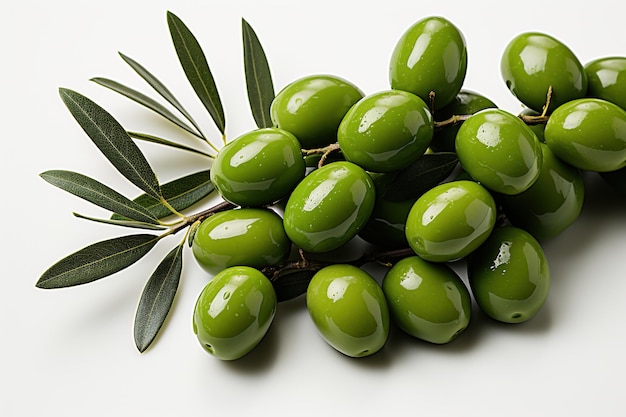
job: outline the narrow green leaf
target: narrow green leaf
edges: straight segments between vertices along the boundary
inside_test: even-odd
[[[119,53],[122,59],[130,66],[158,93],[181,113],[192,125],[202,137],[204,137],[199,126],[195,121],[190,114],[175,97],[166,86],[144,67],[134,60],[127,56],[121,53]]]
[[[95,222],[125,227],[149,230],[165,230],[167,227],[160,226],[153,224],[140,222],[129,220],[119,220],[96,218],[87,216],[74,212],[73,215],[78,218]]]
[[[312,270],[299,270],[299,271],[288,273],[271,282],[273,285],[276,292],[278,302],[288,301],[305,293],[309,283],[316,271]]]
[[[98,242],[88,246],[60,260],[43,273],[36,284],[38,288],[49,289],[67,287],[88,283],[111,275],[128,267],[146,255],[155,245],[160,237],[150,234],[134,234]]]
[[[131,138],[144,141],[162,145],[198,154],[210,158],[214,158],[214,156],[212,155],[194,148],[164,139],[153,135],[142,133],[129,131],[128,133]]]
[[[47,182],[101,207],[130,219],[146,223],[159,224],[158,219],[145,208],[129,199],[107,186],[85,175],[69,171],[59,170],[51,170],[39,174]]]
[[[225,120],[224,113],[220,98],[211,72],[208,63],[199,43],[193,34],[179,18],[171,12],[167,12],[167,19],[169,28],[173,43],[183,69],[189,81],[197,95],[213,119],[216,125],[223,135],[225,132]]]
[[[143,154],[124,129],[108,112],[86,97],[72,90],[61,88],[59,92],[63,101],[74,117],[94,143],[117,170],[136,186],[157,199],[160,195],[159,184],[156,175]]]
[[[214,191],[214,187],[210,180],[210,170],[205,170],[182,177],[162,185],[162,189],[163,195],[170,205],[178,211],[181,211],[200,201]],[[171,215],[171,211],[159,201],[146,194],[142,194],[132,201],[142,206],[159,219]],[[110,217],[115,220],[122,220],[124,217],[117,214]]]
[[[193,128],[179,118],[164,106],[160,103],[138,91],[110,79],[99,77],[95,77],[90,80],[109,89],[110,89],[138,103],[155,112],[184,130],[196,136],[201,137],[201,135]]]
[[[137,310],[134,323],[134,336],[136,347],[140,352],[144,352],[153,342],[161,328],[169,312],[174,300],[178,287],[181,275],[183,263],[182,250],[183,244],[181,243],[166,255],[147,282],[142,294]]]
[[[242,18],[242,29],[244,57],[244,64],[248,97],[252,113],[256,123],[259,128],[265,128],[273,126],[270,115],[270,107],[275,95],[272,79],[268,62],[262,46],[256,34],[251,26]]]
[[[192,247],[195,236],[199,227],[202,222],[198,220],[191,225],[189,229],[187,239],[187,243],[189,247]]]
[[[408,167],[398,173],[390,184],[385,189],[383,197],[391,201],[401,201],[416,198],[431,188],[445,180],[452,172],[459,162],[456,154],[452,152],[441,152],[439,153],[425,154]]]

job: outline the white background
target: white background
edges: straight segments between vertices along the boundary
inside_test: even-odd
[[[129,231],[73,218],[72,212],[105,217],[100,209],[45,183],[37,174],[49,169],[68,169],[90,175],[132,197],[139,193],[110,166],[80,129],[58,97],[58,86],[78,90],[106,108],[127,128],[195,143],[165,122],[138,105],[88,80],[103,75],[151,94],[151,90],[117,55],[118,50],[145,65],[172,90],[214,138],[217,132],[187,83],[175,57],[165,18],[167,9],[175,13],[191,28],[205,50],[224,103],[229,139],[254,127],[246,97],[242,63],[241,18],[245,18],[257,32],[269,58],[277,90],[295,78],[314,73],[331,73],[350,79],[368,94],[387,88],[388,60],[395,42],[413,22],[430,15],[444,15],[462,29],[468,45],[469,65],[465,87],[486,95],[503,108],[518,113],[521,105],[507,92],[499,72],[500,55],[508,41],[520,32],[537,30],[554,35],[573,49],[583,63],[608,55],[626,55],[623,14],[617,1],[582,2],[420,1],[387,0],[379,2],[204,1],[2,1],[1,129],[2,267],[0,294],[0,416],[64,415],[79,416],[302,415],[478,415],[487,416],[624,415],[623,387],[626,368],[626,277],[626,199],[615,195],[597,176],[588,176],[588,196],[581,219],[561,236],[544,245],[552,269],[552,287],[547,305],[533,320],[521,325],[499,325],[476,312],[469,330],[450,345],[435,346],[413,340],[394,330],[383,352],[359,361],[340,355],[323,342],[310,321],[302,298],[280,305],[271,331],[258,349],[240,361],[224,363],[204,353],[191,329],[191,313],[196,297],[208,279],[186,251],[182,283],[172,313],[155,345],[141,356],[133,346],[132,325],[137,301],[147,277],[176,240],[168,241],[129,269],[89,285],[61,290],[36,290],[38,276],[58,259],[97,240],[125,234]],[[208,166],[204,158],[141,144],[160,179],[166,181]]]

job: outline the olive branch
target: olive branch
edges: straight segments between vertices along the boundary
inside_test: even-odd
[[[164,238],[186,230],[185,236],[167,254],[151,273],[143,289],[134,320],[134,341],[139,352],[144,352],[151,346],[166,320],[176,295],[183,269],[183,250],[185,245],[190,246],[196,229],[202,220],[218,212],[235,208],[233,204],[222,201],[206,209],[190,214],[184,214],[214,194],[215,188],[210,180],[210,169],[194,172],[163,184],[135,142],[144,141],[195,154],[212,160],[226,143],[226,120],[218,89],[201,45],[191,31],[180,18],[168,11],[167,22],[174,48],[189,83],[221,134],[220,141],[214,142],[203,133],[196,121],[165,84],[137,61],[119,52],[120,57],[157,93],[161,101],[111,79],[96,76],[92,81],[145,107],[199,141],[199,146],[190,146],[151,134],[127,130],[109,113],[93,101],[78,92],[65,88],[59,88],[60,97],[71,114],[99,150],[119,173],[143,193],[130,199],[101,182],[83,174],[64,170],[51,170],[41,173],[40,177],[51,184],[110,212],[110,218],[98,218],[73,212],[78,219],[144,231],[97,242],[68,255],[47,269],[36,282],[36,288],[53,289],[86,284],[114,274],[134,264],[148,253]],[[246,20],[242,19],[244,73],[251,114],[258,128],[271,127],[270,106],[274,97],[274,88],[267,58],[255,31]],[[414,198],[448,178],[459,163],[455,152],[436,152],[426,154],[405,169],[395,172],[382,197],[392,202]],[[303,295],[313,274],[329,263],[309,256],[300,250],[297,259],[288,260],[285,264],[267,267],[261,270],[273,282],[279,302]],[[414,254],[407,248],[366,254],[346,262],[359,266],[372,262],[389,265],[396,260]],[[339,145],[335,143],[323,148],[302,150],[303,158],[313,158],[312,168],[321,166],[334,156],[342,153]],[[434,124],[437,129],[465,121],[470,115],[456,115]],[[547,122],[545,111],[541,116],[528,116],[524,121],[530,124]]]

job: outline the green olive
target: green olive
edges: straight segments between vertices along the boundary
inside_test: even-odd
[[[272,204],[289,193],[304,176],[306,169],[299,142],[290,132],[276,128],[266,128],[252,131],[244,134],[230,142],[220,150],[212,165],[210,173],[211,181],[224,199],[236,205],[243,206],[263,206]]]
[[[441,344],[447,343],[453,340],[466,329],[469,324],[471,316],[471,300],[469,291],[458,275],[449,267],[445,264],[428,262],[417,256],[412,256],[401,260],[391,267],[383,278],[382,286],[387,302],[392,320],[401,329],[412,336],[432,343]]]
[[[462,166],[472,177],[490,190],[505,194],[517,194],[529,188],[538,177],[541,164],[541,152],[540,143],[535,135],[520,118],[500,109],[486,109],[474,114],[462,124],[458,132],[456,140],[456,151]]]
[[[376,196],[373,211],[364,227],[358,234],[365,241],[376,246],[390,249],[406,247],[408,246],[405,233],[406,220],[411,209],[417,198],[396,201],[387,199],[384,195],[386,187],[395,177],[394,173],[387,174],[379,174],[373,177],[375,186]]]
[[[242,208],[218,213],[209,217],[202,222],[195,233],[192,245],[192,251],[196,260],[200,266],[210,274],[215,274],[224,269],[231,266],[247,266],[259,268],[280,263],[285,260],[291,250],[291,244],[284,230],[281,217],[271,209],[257,208]]]
[[[561,106],[554,111],[547,122],[544,134],[546,143],[557,157],[569,164],[583,170],[603,172],[614,171],[626,166],[626,111],[614,104],[605,100],[589,98],[585,98],[569,102]]]
[[[336,350],[350,357],[362,357],[369,356],[379,351],[387,341],[390,324],[389,312],[383,292],[379,285],[373,277],[363,270],[355,266],[340,264],[324,267],[314,275],[310,282],[306,292],[306,304],[311,318],[317,329],[325,341]]]
[[[407,29],[397,42],[391,56],[389,75],[391,88],[410,92],[417,95],[427,103],[431,104],[431,92],[434,92],[434,110],[440,109],[449,104],[460,91],[464,81],[467,69],[467,50],[464,36],[456,26],[443,17],[433,16],[420,20]]]
[[[447,120],[454,116],[471,115],[481,110],[489,108],[497,108],[496,104],[489,99],[477,93],[466,90],[461,90],[450,104],[449,104],[435,113],[435,118],[437,122],[442,122]],[[433,139],[430,144],[430,149],[435,152],[455,152],[455,142],[457,133],[463,122],[462,121],[450,125],[435,129]]]
[[[484,187],[473,181],[460,180],[442,184],[434,187],[418,198],[408,215],[406,227],[406,236],[409,244],[416,254],[428,261],[439,262],[451,261],[463,258],[468,255],[487,239],[495,224],[496,216],[496,207],[494,199]]]
[[[363,98],[350,109],[340,124],[337,135],[338,143],[345,158],[369,171],[378,172],[386,172],[398,170],[404,168],[423,155],[432,140],[433,132],[433,119],[427,106],[422,99],[415,95],[407,92],[390,90],[378,92]]]
[[[594,60],[585,65],[584,69],[588,79],[588,83],[587,96],[607,100],[617,105],[626,111],[626,57],[607,57]]]
[[[275,126],[293,133],[304,148],[313,148],[322,147],[337,141],[337,130],[341,121],[346,113],[357,101],[363,97],[363,93],[354,85],[346,80],[332,75],[311,75],[297,80],[289,84],[277,94],[272,102],[270,111],[272,120]]]
[[[560,234],[572,224],[578,218],[583,206],[584,196],[584,183],[582,171],[563,162],[556,157],[547,145],[542,143],[542,163],[541,172],[536,182],[527,190],[517,195],[501,196],[500,201],[508,218],[512,224],[529,232],[538,240],[550,239]]]
[[[517,323],[526,321],[535,316],[544,304],[548,296],[550,277],[548,262],[540,245],[534,237],[522,229],[515,227],[509,226],[496,229],[485,243],[469,256],[467,264],[469,285],[478,306],[485,314],[499,321],[509,323]]]
[[[524,104],[537,112],[541,112],[547,101],[549,89],[552,86],[552,90],[548,112],[567,102],[585,96],[588,82],[583,66],[573,52],[565,45],[553,37],[543,33],[528,32],[517,35],[506,47],[501,58],[501,70],[502,76],[509,90]]]
[[[241,358],[248,353],[260,343],[269,329],[274,318],[277,305],[277,297],[271,282],[259,271],[253,268],[242,266],[236,266],[223,270],[207,283],[198,298],[194,309],[193,320],[193,329],[201,346],[210,354],[222,360],[233,360]]]
[[[316,253],[327,252],[338,248],[349,241],[362,229],[372,212],[375,200],[375,186],[369,174],[357,165],[346,161],[333,162],[313,171],[302,180],[291,194],[284,211],[284,225],[287,235],[296,246],[305,251]]]

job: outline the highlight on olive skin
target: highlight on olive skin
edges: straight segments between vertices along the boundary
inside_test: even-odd
[[[249,267],[231,267],[223,270],[219,273],[204,287],[197,300],[194,311],[193,320],[193,329],[201,346],[210,354],[222,360],[236,360],[246,355],[260,343],[271,326],[276,312],[277,300],[273,286],[267,278],[259,270]]]
[[[540,244],[530,233],[516,227],[508,226],[496,229],[485,243],[474,253],[469,256],[467,270],[470,288],[481,311],[495,320],[507,323],[519,323],[529,320],[539,313],[547,299],[550,286],[550,271],[547,259]]]
[[[446,264],[429,262],[417,256],[412,256],[400,260],[388,270],[383,279],[382,286],[390,311],[392,319],[402,330],[412,336],[421,340],[436,344],[445,344],[451,342],[464,332],[470,323],[471,315],[471,300],[469,291],[460,277]]]
[[[364,357],[373,355],[383,348],[388,338],[390,322],[388,306],[382,290],[373,277],[363,270],[355,266],[338,264],[325,267],[316,273],[310,281],[306,294],[306,305],[312,320],[323,339],[336,350],[349,357]]]

